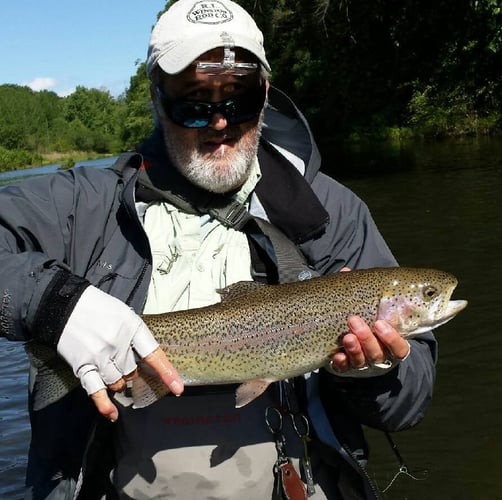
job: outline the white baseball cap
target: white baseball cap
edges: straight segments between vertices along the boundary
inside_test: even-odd
[[[217,47],[226,47],[231,46],[245,49],[257,57],[266,70],[270,72],[270,67],[266,58],[263,42],[263,35],[250,15],[242,7],[230,0],[199,1],[195,0],[178,0],[160,17],[151,34],[146,65],[149,75],[157,64],[165,73],[176,74],[182,71],[202,54]]]

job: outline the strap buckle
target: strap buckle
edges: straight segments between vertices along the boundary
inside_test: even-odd
[[[236,230],[240,230],[250,218],[246,205],[234,200],[228,206],[215,208],[211,208],[207,211],[211,216],[226,226]]]

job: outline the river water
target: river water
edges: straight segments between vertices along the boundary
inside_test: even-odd
[[[469,307],[452,321],[437,330],[440,353],[434,398],[424,420],[413,429],[391,435],[405,464],[399,475],[399,461],[382,433],[368,430],[371,452],[370,474],[382,490],[391,485],[382,496],[387,500],[492,500],[502,499],[502,477],[500,473],[502,444],[500,417],[502,410],[502,358],[499,328],[502,321],[501,291],[502,273],[502,141],[498,139],[469,139],[464,141],[414,144],[396,149],[382,146],[323,155],[332,159],[329,173],[350,187],[367,202],[380,229],[401,265],[442,268],[456,275],[460,282],[453,298],[469,300]],[[27,366],[22,346],[0,339],[0,498],[12,499],[21,498],[29,435],[26,408]],[[0,175],[0,184],[18,180]]]

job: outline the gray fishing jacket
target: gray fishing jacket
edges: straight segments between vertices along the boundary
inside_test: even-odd
[[[138,190],[138,169],[144,161],[162,164],[167,161],[158,134],[154,135],[137,154],[122,155],[113,169],[82,167],[28,180],[0,190],[0,282],[0,335],[19,341],[37,339],[49,343],[58,338],[81,292],[84,280],[119,298],[141,314],[150,280],[152,260],[148,240],[134,207],[138,197],[148,200],[161,195],[150,189]],[[251,211],[265,217],[301,249],[310,268],[321,274],[335,273],[345,266],[353,269],[396,265],[395,260],[377,229],[365,204],[352,192],[320,171],[321,159],[307,123],[289,99],[277,90],[271,89],[259,155],[262,177],[256,189]],[[420,421],[431,397],[435,372],[436,345],[432,334],[413,340],[410,357],[384,375],[367,379],[340,378],[323,371],[310,378],[304,389],[305,401],[317,437],[361,479],[361,498],[375,498],[376,494],[359,466],[366,458],[367,452],[361,425],[366,425],[387,431],[407,429]],[[70,498],[81,469],[97,486],[108,471],[101,471],[103,448],[87,445],[105,439],[111,432],[110,427],[96,424],[97,415],[91,402],[82,389],[76,389],[61,400],[37,412],[31,411],[32,397],[29,401],[32,431],[27,478],[27,498]],[[272,275],[273,254],[267,263],[267,257],[255,258],[257,273]],[[294,166],[276,146],[302,160],[303,164]],[[182,188],[180,200],[188,194]]]

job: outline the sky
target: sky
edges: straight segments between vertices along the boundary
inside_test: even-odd
[[[167,5],[165,0],[0,0],[0,84],[14,84],[27,86],[35,90],[52,90],[62,97],[71,94],[77,86],[92,88],[107,89],[114,97],[124,92],[129,85],[130,77],[137,73],[137,61],[143,62],[146,58],[149,36],[158,14]]]

